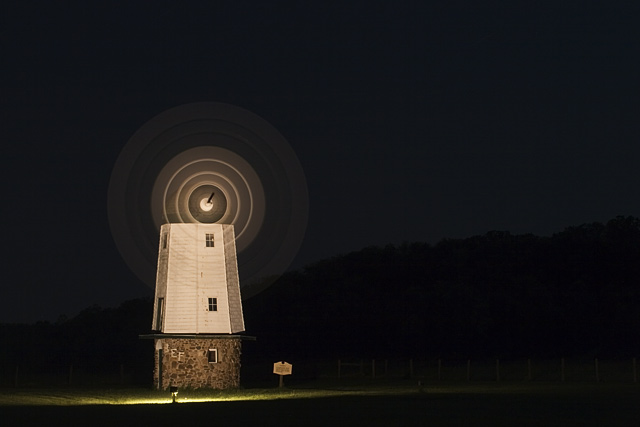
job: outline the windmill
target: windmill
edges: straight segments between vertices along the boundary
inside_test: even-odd
[[[252,297],[269,285],[287,268],[298,250],[306,227],[308,198],[305,178],[297,157],[282,135],[266,121],[247,110],[221,103],[195,103],[173,108],[151,119],[134,134],[123,149],[113,170],[109,190],[109,221],[116,245],[128,265],[141,280],[155,289],[152,334],[141,336],[155,341],[154,386],[161,390],[170,387],[211,388],[231,388],[239,386],[241,342],[246,339],[241,300]]]

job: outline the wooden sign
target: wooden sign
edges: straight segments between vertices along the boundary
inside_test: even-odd
[[[292,365],[286,362],[281,361],[279,362],[274,363],[273,372],[275,374],[283,376],[284,375],[291,375],[292,373]]]

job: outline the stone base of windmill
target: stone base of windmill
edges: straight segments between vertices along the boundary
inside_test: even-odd
[[[198,389],[202,388],[215,389],[231,389],[240,387],[241,341],[250,337],[235,335],[198,335],[156,334],[144,338],[153,338],[155,343],[154,388],[164,390],[172,386],[180,388]]]

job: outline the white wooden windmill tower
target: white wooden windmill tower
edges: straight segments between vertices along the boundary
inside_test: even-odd
[[[233,225],[211,224],[180,224],[166,224],[161,227],[154,309],[153,326],[156,352],[155,359],[154,383],[159,390],[171,386],[197,388],[232,388],[239,387],[241,340],[246,337],[237,334],[244,331],[244,327]]]
[[[161,390],[172,386],[195,388],[231,388],[239,386],[241,341],[255,338],[244,335],[242,300],[258,293],[285,271],[300,246],[308,217],[308,195],[303,171],[295,154],[282,135],[263,119],[244,109],[221,103],[193,103],[170,109],[151,119],[134,134],[123,149],[114,167],[109,187],[109,222],[118,250],[140,279],[155,289],[152,333],[140,336],[155,341],[154,384]]]

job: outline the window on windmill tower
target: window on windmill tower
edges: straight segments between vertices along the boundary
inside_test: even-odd
[[[206,233],[206,247],[214,247],[214,234],[212,233]]]
[[[208,298],[208,311],[217,311],[217,298]]]
[[[162,249],[167,249],[168,237],[167,233],[163,233],[162,238]]]
[[[161,330],[162,328],[162,323],[164,315],[163,316],[164,306],[164,298],[158,298],[157,301],[156,311],[155,330]]]
[[[209,349],[208,352],[208,363],[218,363],[218,358],[217,349]]]

